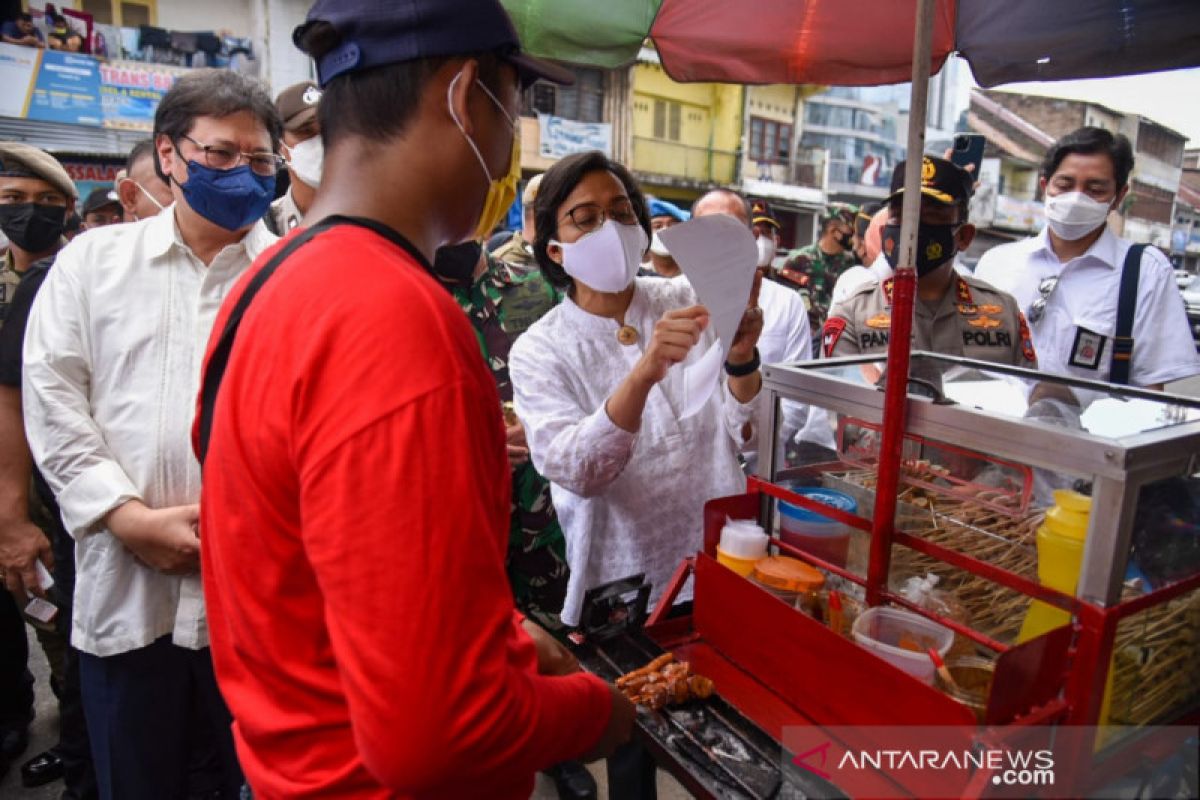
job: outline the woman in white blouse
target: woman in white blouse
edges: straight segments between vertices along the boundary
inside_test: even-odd
[[[562,620],[577,625],[584,593],[595,586],[643,572],[652,584],[652,603],[658,599],[674,569],[702,546],[703,505],[710,499],[744,491],[745,482],[736,454],[752,443],[761,380],[756,345],[762,326],[756,287],[725,365],[725,377],[699,413],[683,419],[683,367],[697,360],[716,337],[688,282],[635,277],[648,242],[649,221],[645,200],[629,172],[597,151],[563,158],[544,174],[535,205],[535,256],[546,279],[566,291],[566,299],[516,341],[509,360],[516,412],[524,424],[534,465],[552,484],[552,495],[566,539],[571,574]]]

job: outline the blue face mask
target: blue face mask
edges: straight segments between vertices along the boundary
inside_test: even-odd
[[[236,231],[251,225],[265,214],[274,197],[275,175],[262,176],[255,173],[246,164],[227,170],[212,169],[195,161],[188,161],[188,181],[180,185],[185,199],[191,208],[202,217],[225,230]]]

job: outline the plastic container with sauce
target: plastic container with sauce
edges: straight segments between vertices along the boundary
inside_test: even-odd
[[[758,560],[751,576],[753,580],[779,599],[815,618],[821,619],[822,613],[820,595],[825,580],[823,574],[815,568],[797,559],[784,556],[772,556]]]
[[[780,527],[780,538],[787,543],[836,566],[846,567],[852,533],[847,526],[822,514],[780,500],[779,505]],[[796,494],[851,514],[857,513],[857,501],[849,495],[839,491],[817,487],[797,487],[792,489]]]
[[[927,648],[934,647],[944,659],[955,639],[953,631],[921,616],[904,610],[880,606],[868,609],[859,616],[852,628],[853,637],[858,644],[902,670],[930,685],[934,684],[935,668],[927,653]]]
[[[959,656],[946,659],[946,667],[955,682],[953,686],[946,684],[938,674],[936,677],[936,686],[949,696],[972,710],[980,724],[984,721],[995,669],[995,662],[976,656]]]
[[[729,519],[722,530],[720,542],[717,548],[717,561],[745,578],[753,572],[755,563],[766,556],[769,538],[765,531],[752,520],[737,520]]]

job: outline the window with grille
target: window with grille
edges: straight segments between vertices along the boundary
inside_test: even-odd
[[[604,74],[601,70],[585,68],[572,68],[576,81],[573,86],[560,86],[543,81],[535,82],[523,95],[523,115],[545,114],[585,122],[604,122]]]
[[[791,156],[793,126],[789,123],[782,123],[774,120],[752,117],[750,121],[749,156],[751,160],[766,163],[789,163]]]

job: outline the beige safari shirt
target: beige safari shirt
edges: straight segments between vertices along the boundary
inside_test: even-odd
[[[956,275],[955,282],[935,308],[916,298],[912,343],[914,349],[1033,369],[1037,369],[1037,360],[1028,326],[1014,299],[1009,295],[972,276]],[[842,302],[832,308],[823,330],[822,348],[826,357],[845,356],[886,352],[891,328],[893,278],[882,281],[872,281],[857,288]]]

